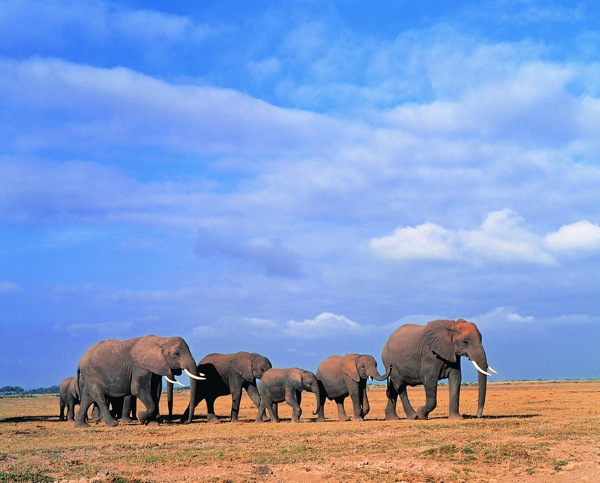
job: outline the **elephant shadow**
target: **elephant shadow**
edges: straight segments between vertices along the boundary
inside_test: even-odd
[[[54,415],[37,415],[35,416],[27,416],[11,417],[5,418],[0,420],[0,423],[15,423],[38,422],[61,422],[58,416]]]

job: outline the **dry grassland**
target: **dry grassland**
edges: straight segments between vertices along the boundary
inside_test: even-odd
[[[72,422],[58,422],[58,396],[43,396],[19,399],[0,398],[0,481],[111,481],[115,482],[178,481],[269,481],[395,481],[418,482],[459,481],[600,482],[600,381],[577,382],[535,382],[489,383],[485,418],[475,419],[477,386],[463,386],[460,410],[467,416],[458,422],[447,420],[447,386],[440,386],[438,407],[427,421],[384,421],[385,387],[372,387],[369,392],[372,409],[365,422],[337,423],[335,403],[326,403],[326,423],[317,423],[311,413],[315,406],[314,394],[303,393],[303,423],[253,423],[256,411],[247,395],[243,397],[239,423],[208,424],[205,420],[205,404],[201,403],[197,410],[198,417],[192,425],[164,424],[159,426],[123,425],[113,428],[98,424],[85,429],[75,428]],[[217,400],[217,413],[227,422],[231,399],[223,397]],[[188,392],[177,393],[175,412],[181,414],[187,404]],[[410,393],[415,406],[423,401],[423,388],[413,388]],[[289,419],[290,410],[282,403],[279,415]],[[166,401],[162,398],[161,413],[166,414]]]

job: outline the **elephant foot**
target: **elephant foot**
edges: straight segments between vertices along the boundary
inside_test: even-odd
[[[85,428],[89,427],[89,424],[87,422],[83,421],[75,421],[75,427]]]
[[[159,426],[159,422],[155,420],[151,421],[149,421],[146,425],[151,427],[155,427]]]
[[[450,420],[462,420],[463,418],[464,417],[457,413],[453,413],[455,414],[450,414],[449,417]]]
[[[207,422],[213,424],[219,424],[222,422],[214,415],[208,415],[207,418]],[[233,420],[232,421],[233,423]]]
[[[112,420],[108,420],[105,422],[106,426],[111,427],[119,426],[118,425],[118,421],[111,419]]]
[[[400,419],[398,415],[394,413],[386,413],[384,419],[389,421],[392,420],[398,420]]]
[[[364,422],[364,418],[362,417],[356,417],[352,420],[355,422]]]
[[[125,424],[129,424],[133,423],[133,420],[131,418],[127,417],[123,417],[121,420],[122,423]]]
[[[417,413],[415,418],[412,419],[427,420],[428,420],[428,413],[421,410],[420,409]]]
[[[414,420],[421,419],[417,413],[416,412],[414,413],[407,414],[407,419],[410,420]]]

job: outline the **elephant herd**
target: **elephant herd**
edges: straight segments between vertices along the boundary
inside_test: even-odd
[[[180,337],[163,338],[151,335],[127,340],[102,340],[88,349],[78,364],[77,376],[65,379],[60,386],[60,420],[67,408],[67,420],[74,420],[77,426],[88,426],[88,409],[93,405],[92,418],[97,421],[101,419],[109,426],[117,425],[117,419],[127,422],[135,418],[137,400],[141,401],[146,409],[136,415],[142,424],[157,423],[162,419],[158,410],[162,389],[162,378],[166,378],[169,419],[173,416],[173,385],[178,383],[175,377],[185,372],[190,378],[190,403],[181,418],[184,423],[192,423],[196,406],[206,400],[208,422],[219,423],[213,404],[219,396],[231,395],[231,422],[237,421],[243,389],[258,409],[256,423],[268,419],[279,423],[278,404],[284,401],[292,407],[292,422],[300,421],[302,391],[315,393],[317,421],[325,421],[324,408],[326,400],[336,401],[339,421],[349,421],[343,403],[349,395],[352,402],[354,421],[362,421],[370,410],[367,394],[367,380],[371,378],[381,381],[387,380],[386,420],[399,419],[396,410],[398,395],[407,419],[426,419],[436,406],[438,380],[449,379],[449,418],[460,418],[459,403],[461,380],[461,356],[467,356],[479,372],[478,417],[482,416],[486,395],[487,378],[494,370],[488,365],[481,334],[475,324],[460,319],[456,320],[436,320],[424,325],[405,324],[394,331],[382,349],[382,357],[386,370],[383,375],[378,372],[377,363],[371,355],[350,354],[331,356],[319,363],[316,373],[297,368],[273,368],[268,358],[257,353],[239,352],[231,354],[211,353],[196,363],[185,340]],[[415,410],[408,399],[407,386],[424,385],[426,397],[425,404]],[[73,407],[80,405],[76,415]]]

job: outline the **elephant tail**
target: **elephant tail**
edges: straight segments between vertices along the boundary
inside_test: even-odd
[[[75,386],[75,393],[78,400],[81,400],[80,383],[80,376],[81,374],[79,366],[77,369],[77,374]]]

